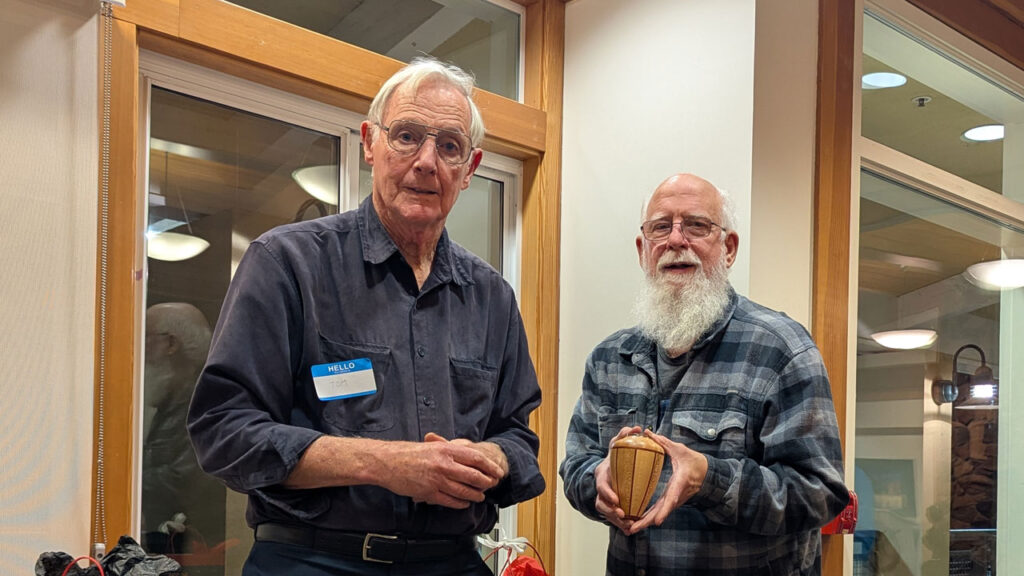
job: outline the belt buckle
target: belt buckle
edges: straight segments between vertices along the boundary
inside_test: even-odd
[[[364,561],[388,564],[393,564],[393,561],[389,560],[384,560],[370,557],[369,554],[371,547],[370,543],[372,538],[376,538],[393,540],[397,540],[398,536],[373,533],[367,533],[364,538],[364,542],[362,548],[362,558]]]

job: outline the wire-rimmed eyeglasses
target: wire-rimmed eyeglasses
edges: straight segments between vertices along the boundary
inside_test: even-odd
[[[405,120],[395,120],[388,126],[377,123],[387,135],[387,142],[390,148],[401,155],[410,155],[418,152],[428,137],[432,136],[435,140],[435,146],[438,157],[450,165],[460,165],[466,163],[470,158],[473,148],[470,138],[466,135],[457,131],[436,128]]]
[[[695,216],[687,216],[678,222],[668,219],[659,219],[646,221],[640,227],[643,235],[648,241],[655,242],[664,240],[670,236],[673,229],[678,225],[681,233],[685,238],[692,240],[702,239],[708,237],[716,226],[725,233],[727,229],[707,218]]]

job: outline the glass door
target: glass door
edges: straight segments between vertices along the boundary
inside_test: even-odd
[[[231,492],[199,468],[185,429],[185,418],[195,381],[205,361],[211,334],[233,272],[250,241],[274,226],[337,213],[340,200],[342,159],[345,136],[326,133],[155,86],[151,89],[146,232],[147,262],[141,457],[141,543],[148,552],[174,556],[193,576],[238,574],[239,551],[248,550],[251,537],[244,520],[245,497]]]
[[[1001,68],[948,30],[892,1],[870,0],[864,12],[861,99],[860,175],[856,390],[853,477],[861,512],[854,540],[854,574],[962,575],[1013,574],[1024,557],[1017,543],[1024,528],[1012,491],[1024,478],[1024,444],[1016,440],[1022,415],[1020,358],[1024,358],[1024,152],[1024,75]]]
[[[1008,315],[1024,292],[1024,275],[1014,277],[1014,258],[1024,243],[1022,227],[987,218],[870,171],[862,171],[861,178],[855,482],[861,513],[855,537],[855,574],[981,574],[996,573],[998,500],[1008,496],[999,490],[1000,466],[1007,466],[1012,447],[1000,446],[1000,406],[1012,392],[1012,363],[1023,352],[1003,337],[1007,330],[1019,330],[1024,319]],[[986,268],[1010,264],[1000,281],[988,275]]]
[[[146,97],[144,109],[146,182],[142,183],[146,201],[141,233],[145,238],[145,274],[140,362],[139,453],[136,504],[139,540],[147,551],[168,555],[179,561],[191,576],[225,576],[239,574],[253,539],[245,520],[246,496],[231,491],[200,470],[185,429],[185,418],[194,384],[206,358],[212,330],[236,266],[251,241],[272,227],[336,213],[351,206],[357,179],[345,170],[358,155],[355,135],[361,118],[354,114],[144,51],[140,60]]]

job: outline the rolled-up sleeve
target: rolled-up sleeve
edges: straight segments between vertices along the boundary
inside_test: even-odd
[[[539,448],[539,438],[529,427],[529,415],[541,403],[541,394],[534,367],[530,358],[526,335],[514,296],[510,301],[509,322],[497,396],[484,439],[501,447],[508,461],[509,471],[507,478],[488,493],[487,497],[500,507],[504,507],[533,498],[545,490],[545,481],[540,471],[537,456]]]
[[[234,490],[252,494],[264,501],[291,510],[287,502],[290,491],[279,489],[262,490],[278,485],[288,477],[306,448],[323,433],[307,428],[289,424],[294,398],[293,374],[301,356],[302,338],[300,299],[296,284],[284,266],[259,241],[252,244],[242,259],[227,293],[213,338],[207,364],[199,378],[189,411],[188,430],[200,464],[204,471],[217,477]]]

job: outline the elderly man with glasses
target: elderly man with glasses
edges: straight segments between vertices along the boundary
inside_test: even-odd
[[[820,573],[820,528],[839,513],[847,503],[840,440],[828,379],[820,354],[804,328],[783,314],[764,308],[737,294],[728,283],[728,270],[735,261],[739,240],[728,196],[707,181],[691,174],[678,174],[661,183],[645,206],[636,246],[645,281],[636,303],[638,326],[613,333],[595,348],[587,362],[582,392],[570,421],[561,473],[569,503],[586,516],[611,526],[606,565],[608,575],[660,576],[682,574],[804,575]],[[627,519],[611,483],[609,445],[626,435],[643,433],[664,448],[666,460],[650,508],[637,519]]]
[[[500,508],[540,495],[545,486],[537,461],[538,439],[528,426],[529,414],[540,404],[540,393],[513,290],[497,271],[447,238],[445,221],[460,192],[466,188],[482,157],[483,121],[471,98],[473,79],[455,67],[423,58],[400,70],[381,87],[360,130],[366,160],[372,167],[372,195],[355,211],[276,228],[254,241],[241,261],[227,294],[205,369],[200,376],[189,414],[189,430],[203,468],[248,497],[247,521],[255,530],[255,543],[242,573],[246,575],[491,575],[475,548],[475,536],[492,530]]]

